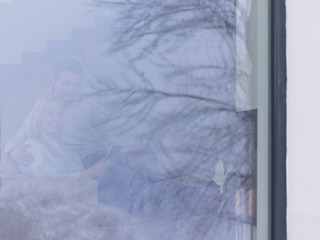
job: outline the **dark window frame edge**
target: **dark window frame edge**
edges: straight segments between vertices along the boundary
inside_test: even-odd
[[[286,175],[286,96],[287,73],[286,64],[286,15],[285,0],[272,0],[271,3],[271,83],[271,200],[271,236],[272,240],[287,240],[286,208],[287,206]]]

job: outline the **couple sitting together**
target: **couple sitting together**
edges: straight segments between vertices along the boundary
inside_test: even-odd
[[[53,83],[50,92],[39,97],[31,111],[29,112],[16,136],[8,141],[5,148],[5,152],[9,158],[6,165],[11,171],[36,176],[50,176],[69,175],[89,177],[95,177],[104,175],[108,168],[108,159],[102,159],[92,166],[85,169],[82,162],[82,158],[96,152],[98,147],[101,152],[101,143],[93,133],[83,132],[90,127],[80,124],[85,118],[86,124],[90,124],[90,113],[84,109],[80,109],[78,104],[72,102],[78,94],[83,74],[82,67],[78,61],[71,59],[63,59],[57,65],[55,70]],[[95,138],[97,143],[86,144]]]
[[[26,152],[32,155],[33,161],[29,166],[20,165],[16,165],[21,173],[37,176],[50,176],[69,175],[91,177],[95,177],[103,175],[107,171],[108,163],[108,159],[103,159],[93,166],[85,170],[82,164],[80,157],[64,146],[58,143],[57,137],[63,121],[63,102],[56,96],[52,94],[46,94],[38,98],[34,106],[25,119],[22,126],[17,134],[16,139],[24,140],[24,143]]]
[[[110,149],[110,142],[103,133],[95,128],[94,119],[99,112],[94,110],[95,103],[85,102],[80,100],[74,101],[79,92],[83,71],[79,62],[72,59],[64,59],[58,63],[54,73],[54,78],[50,92],[39,97],[32,109],[25,119],[17,135],[8,141],[5,150],[8,168],[16,172],[36,176],[72,176],[95,177],[98,182],[98,198],[99,202],[120,207],[135,215],[156,217],[196,215],[201,213],[216,212],[221,203],[221,194],[218,185],[213,181],[200,187],[183,185],[177,176],[167,179],[150,178],[148,170],[139,164],[136,168],[128,167],[127,161],[116,160],[111,164],[110,159],[106,157],[106,149]],[[150,159],[154,158],[152,153]]]

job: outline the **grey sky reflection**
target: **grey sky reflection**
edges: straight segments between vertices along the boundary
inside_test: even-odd
[[[121,38],[121,31],[151,8],[150,16],[155,13],[166,14],[166,6],[157,7],[158,0],[153,3],[141,2],[141,9],[124,4],[125,10],[108,6],[97,12],[98,18],[93,15],[85,15],[90,8],[84,6],[87,1],[58,1],[48,4],[34,0],[34,4],[17,1],[4,5],[2,19],[10,23],[0,27],[6,36],[1,43],[4,54],[1,59],[0,72],[2,95],[2,151],[8,139],[15,135],[38,96],[48,91],[54,80],[53,67],[63,56],[79,60],[84,70],[84,78],[79,97],[75,103],[65,104],[65,118],[73,114],[73,118],[63,133],[63,138],[58,135],[52,142],[62,152],[64,148],[71,150],[81,159],[86,171],[103,157],[111,146],[121,145],[122,150],[112,157],[109,170],[105,176],[97,176],[93,179],[67,177],[56,174],[41,174],[40,181],[35,178],[8,176],[3,177],[2,198],[0,202],[4,208],[10,203],[10,207],[15,206],[12,199],[20,199],[18,213],[37,220],[31,238],[38,235],[40,239],[60,239],[64,234],[70,239],[114,237],[111,239],[236,239],[240,232],[248,239],[252,239],[250,232],[255,220],[254,204],[255,164],[255,123],[256,113],[252,111],[238,113],[236,105],[236,85],[237,71],[235,29],[231,27],[230,31],[203,29],[201,21],[194,25],[189,19],[201,20],[202,16],[196,11],[150,26],[151,33],[159,27],[178,26],[178,34],[168,34],[155,45],[148,45],[156,39],[149,37],[149,32],[128,32],[129,36],[138,38]],[[232,14],[235,10],[232,1],[217,1],[217,6],[210,5],[209,1],[202,1],[204,5],[209,4],[210,10],[223,9]],[[69,219],[73,228],[79,230],[76,234],[71,232],[58,220]],[[172,1],[167,3],[179,12],[181,8],[194,6],[175,5]],[[42,147],[55,158],[47,141]],[[70,111],[72,104],[79,104],[80,111]],[[90,144],[96,145],[94,151],[88,152],[86,147]],[[8,159],[19,165],[9,150]],[[55,232],[49,228],[57,225],[62,230]],[[250,67],[244,63],[244,73],[248,73]],[[228,16],[226,22],[234,23],[235,19]],[[39,207],[32,211],[26,210],[33,205]],[[11,17],[22,13],[20,20]],[[131,10],[132,15],[122,15]],[[245,61],[250,61],[250,57],[244,56]],[[11,29],[20,29],[11,34]],[[21,28],[23,18],[27,19]],[[193,34],[187,34],[191,28]],[[241,54],[248,53],[242,49]],[[78,185],[85,186],[79,190]]]

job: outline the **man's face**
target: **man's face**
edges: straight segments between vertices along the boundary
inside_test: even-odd
[[[80,86],[82,77],[82,74],[74,73],[66,71],[61,71],[59,75],[55,78],[54,79],[53,84],[53,88],[54,94],[55,94],[65,102],[69,102],[75,99],[79,91]]]

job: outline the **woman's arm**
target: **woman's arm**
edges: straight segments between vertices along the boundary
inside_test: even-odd
[[[107,159],[103,159],[101,160],[93,166],[92,167],[81,172],[80,175],[82,177],[96,177],[103,176],[107,173],[109,166],[110,162],[111,161]]]

